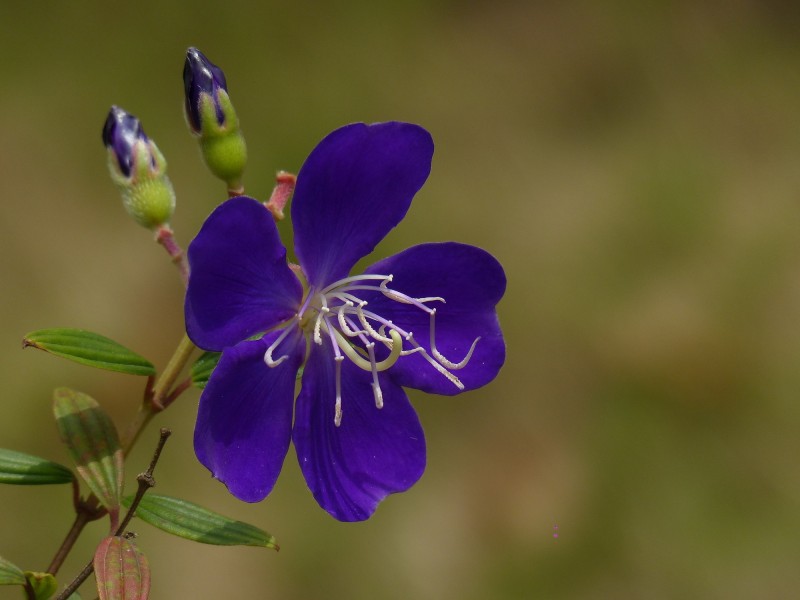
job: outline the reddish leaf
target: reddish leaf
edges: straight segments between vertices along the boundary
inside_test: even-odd
[[[77,471],[110,514],[112,523],[112,530],[116,528],[118,520],[123,481],[123,456],[116,430],[111,420],[94,399],[85,394],[66,388],[58,388],[54,394],[54,412],[61,438],[67,446],[76,465]]]
[[[149,596],[150,582],[150,571],[146,556],[139,550],[131,539],[116,536],[112,536],[103,540],[97,548],[94,558],[94,566],[98,590],[99,600],[147,600]]]

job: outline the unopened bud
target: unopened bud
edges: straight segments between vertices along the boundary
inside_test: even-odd
[[[107,149],[109,171],[113,181],[119,186],[126,211],[140,224],[150,230],[168,222],[174,211],[175,205],[175,196],[171,183],[166,175],[166,160],[154,142],[148,138],[137,118],[118,107],[112,106],[104,125],[102,133],[103,142]]]
[[[185,111],[187,122],[192,132],[198,136],[204,160],[213,174],[227,183],[230,190],[239,189],[247,157],[245,142],[239,127],[238,117],[228,94],[226,78],[222,70],[211,62],[197,48],[188,48],[183,73],[185,96]]]

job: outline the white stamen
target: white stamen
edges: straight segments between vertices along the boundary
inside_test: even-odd
[[[348,301],[339,307],[338,312],[338,320],[342,332],[349,337],[356,337],[367,333],[366,330],[351,329],[345,317],[345,310],[354,307],[353,302]]]
[[[415,298],[389,287],[393,280],[393,275],[370,274],[343,278],[308,296],[297,318],[305,329],[312,328],[312,337],[316,344],[322,345],[322,329],[328,336],[334,352],[336,364],[336,397],[334,421],[336,426],[341,425],[342,413],[341,382],[343,361],[346,355],[357,367],[372,373],[372,387],[376,407],[381,408],[384,403],[378,372],[391,368],[401,357],[419,354],[438,372],[459,389],[465,389],[464,384],[450,371],[464,368],[472,358],[480,337],[475,339],[463,359],[458,362],[450,361],[436,346],[435,318],[437,310],[427,305],[433,302],[445,302],[444,298],[436,296]],[[368,299],[382,296],[392,301],[411,306],[429,315],[430,329],[429,348],[424,347],[415,340],[411,332],[365,308],[369,302],[359,297],[362,291]],[[285,331],[270,347],[265,355],[265,363],[275,367],[289,356],[273,360],[272,353],[286,336]],[[377,361],[375,349],[376,343],[380,343],[390,351],[384,360]],[[302,316],[307,308],[316,311],[316,315]],[[401,309],[396,318],[402,321],[405,314]]]
[[[322,343],[320,333],[321,322],[324,316],[328,314],[331,310],[326,306],[322,306],[317,315],[314,328],[313,339],[316,344],[321,345]]]
[[[366,346],[369,355],[373,379],[372,386],[375,399],[376,408],[381,409],[383,406],[383,400],[382,391],[379,384],[378,373],[374,350],[374,343],[370,342]]]
[[[457,370],[462,369],[469,361],[478,342],[482,338],[477,337],[473,342],[466,356],[459,363],[454,363],[449,360],[437,350],[435,340],[435,321],[436,309],[432,309],[430,316],[430,347],[434,358],[450,369]]]
[[[268,367],[273,368],[281,364],[285,360],[290,357],[287,355],[283,355],[276,360],[273,361],[272,354],[287,336],[294,328],[287,326],[278,338],[269,346],[264,355],[264,361]]]
[[[392,276],[378,275],[365,275],[353,276],[339,280],[324,288],[319,292],[321,295],[325,295],[338,288],[343,288],[348,287],[347,284],[351,282],[370,280],[384,280]]]
[[[359,305],[356,309],[356,314],[363,327],[372,338],[387,343],[391,343],[392,340],[382,335],[371,326],[367,320],[366,316],[380,318],[368,311],[364,311]]]
[[[336,390],[334,425],[337,427],[341,426],[342,416],[341,380],[341,364],[345,357],[340,355],[335,358],[335,368]]]

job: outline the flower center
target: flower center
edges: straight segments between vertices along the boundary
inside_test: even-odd
[[[347,358],[360,368],[372,374],[372,388],[377,409],[383,407],[383,397],[377,373],[391,368],[400,357],[418,353],[434,368],[458,388],[464,390],[464,384],[451,372],[467,365],[480,338],[475,339],[465,357],[459,362],[450,361],[437,348],[435,338],[435,319],[437,310],[427,304],[438,302],[445,303],[445,299],[440,297],[414,298],[389,288],[394,276],[373,274],[344,278],[319,290],[310,290],[296,316],[298,326],[317,344],[330,343],[335,359],[335,425],[340,426],[342,417],[341,364]],[[362,292],[376,292],[393,301],[411,306],[429,315],[429,350],[416,341],[412,331],[367,309],[368,302],[361,298]],[[266,351],[264,359],[268,366],[275,367],[288,357],[272,358],[273,353],[292,328],[287,328]],[[377,343],[390,351],[384,360],[377,361],[375,349]]]

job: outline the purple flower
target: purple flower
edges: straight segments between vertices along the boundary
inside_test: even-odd
[[[320,505],[339,521],[366,520],[386,495],[409,489],[423,473],[426,460],[424,433],[402,387],[449,395],[479,387],[494,379],[504,361],[505,348],[495,309],[505,290],[505,274],[496,259],[480,248],[453,242],[421,244],[371,265],[362,275],[348,276],[352,268],[405,216],[412,199],[428,177],[434,145],[428,132],[416,125],[393,122],[372,125],[352,124],[332,132],[313,150],[300,171],[291,208],[295,249],[301,268],[290,268],[271,215],[258,201],[245,197],[232,198],[212,213],[189,248],[191,275],[185,304],[187,333],[200,348],[225,352],[201,396],[194,446],[199,460],[240,499],[252,502],[266,498],[276,481],[291,440],[309,488]],[[302,385],[293,411],[296,377],[303,363]]]

